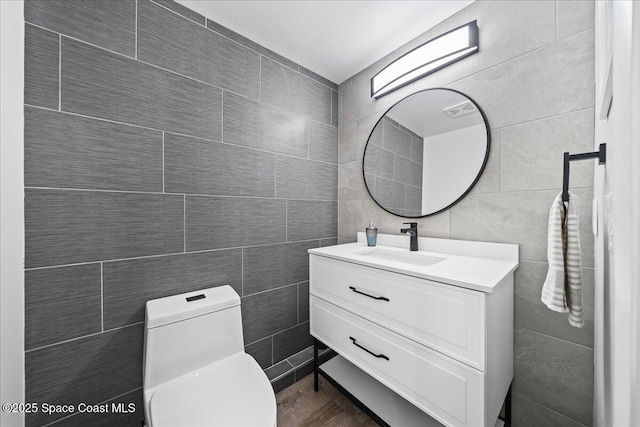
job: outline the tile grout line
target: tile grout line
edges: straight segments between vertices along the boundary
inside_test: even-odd
[[[160,254],[149,255],[128,257],[129,258],[117,258],[101,261],[97,260],[95,261],[77,262],[73,263],[52,265],[36,267],[25,267],[24,270],[29,271],[41,270],[45,269],[66,267],[87,265],[96,264],[102,262],[123,262],[156,258],[164,257],[190,255],[203,253],[241,250],[247,248],[263,248],[278,245],[288,245],[318,241],[317,237],[316,239],[297,240],[290,242],[280,242],[260,244],[259,245],[241,246],[196,250],[185,252],[175,252]],[[336,237],[328,237],[325,239],[331,239]],[[303,282],[295,282],[295,284],[301,283]]]
[[[222,90],[221,96],[220,113],[221,117],[220,122],[221,128],[220,135],[221,143],[226,143],[225,141],[225,137],[224,133],[225,129],[224,123],[224,109],[225,101],[224,103],[225,97],[225,90]],[[229,144],[232,145],[234,144]]]
[[[324,164],[338,166],[338,163],[323,161],[325,160],[311,159],[286,153],[282,153],[233,143],[226,142],[211,138],[206,138],[202,137],[169,130],[165,130],[129,123],[93,116],[67,111],[57,110],[45,107],[29,104],[25,104],[26,107],[47,111],[56,112],[73,116],[115,124],[158,132],[164,132],[199,140],[213,142],[239,148],[260,152],[301,160],[307,160]],[[225,90],[224,92],[233,93]]]
[[[263,103],[263,97],[262,84],[263,72],[262,68],[263,60],[263,56],[264,55],[260,54],[259,63],[259,102]]]
[[[62,34],[59,34],[59,50],[58,52],[59,56],[58,67],[59,65],[58,76],[59,96],[58,111],[63,111],[61,110],[62,92]]]
[[[103,47],[69,35],[63,35],[68,39],[101,51],[110,53],[117,56],[134,61],[136,63],[145,65],[164,72],[169,73],[175,76],[179,76],[185,79],[214,88],[220,91],[227,91],[231,93],[255,102],[260,102],[267,106],[297,117],[300,117],[329,127],[338,128],[330,123],[325,122],[288,109],[252,98],[246,95],[235,92],[233,90],[221,87],[209,82],[204,81],[194,77],[186,75],[134,57]],[[44,30],[58,34],[62,37],[62,34],[27,22],[27,24],[40,28]],[[320,84],[314,80],[302,74],[301,75],[313,82]],[[323,85],[325,88],[331,89]],[[279,64],[276,60],[275,62]]]
[[[179,13],[160,4],[153,0],[152,3],[171,13],[192,23],[194,23],[217,35],[250,51],[260,56],[262,56],[280,65],[292,70],[316,83],[328,88],[333,91],[338,92],[338,90],[329,85],[303,73],[299,69],[300,65],[289,59],[263,46],[258,43],[248,39],[266,51],[270,52],[294,63],[296,67],[296,69],[276,59],[270,57],[252,47],[230,37],[215,30],[207,25],[208,20],[209,21],[221,26],[223,25],[204,16],[205,23],[201,24]],[[339,85],[310,70],[313,73],[339,87]],[[236,34],[241,35],[230,29],[226,29]]]
[[[104,262],[102,261],[100,262],[101,276],[101,332],[105,332],[104,325]]]
[[[272,335],[271,336],[271,360],[270,365],[272,366],[274,365],[273,360],[274,362],[274,342],[273,338],[275,334],[274,334]]]
[[[92,333],[76,337],[53,343],[34,348],[27,350],[25,348],[25,353],[33,352],[58,345],[64,344],[88,338],[115,331],[139,325],[144,325],[146,321],[137,322],[104,330],[106,331]]]
[[[162,193],[165,194],[165,133],[166,132],[162,131]]]
[[[186,195],[187,194],[183,195],[183,246],[184,250],[183,253],[187,253],[186,248]]]
[[[244,296],[244,248],[242,248],[241,251],[241,295]]]
[[[502,147],[501,134],[502,128],[498,128],[497,130],[498,134],[498,185],[498,193],[501,193],[501,176],[502,162],[501,153]]]
[[[138,60],[138,7],[139,5],[138,0],[135,0],[135,9],[134,30],[134,34],[135,42],[134,40],[135,45],[134,46],[134,59]]]
[[[300,288],[299,290],[300,284],[299,284],[297,285],[296,286],[296,290],[297,294],[296,299],[297,305],[296,303],[297,321],[298,326],[301,322],[300,321]]]

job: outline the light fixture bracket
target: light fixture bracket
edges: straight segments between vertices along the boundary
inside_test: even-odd
[[[455,62],[479,52],[479,35],[477,21],[474,20],[428,41],[401,56],[377,73],[371,80],[371,96],[377,98],[409,84],[425,76],[435,72]]]

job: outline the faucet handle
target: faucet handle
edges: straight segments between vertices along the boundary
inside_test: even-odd
[[[410,225],[411,228],[417,228],[417,222],[405,222],[402,224],[406,224]]]

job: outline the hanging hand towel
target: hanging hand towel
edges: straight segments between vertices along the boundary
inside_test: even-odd
[[[548,308],[554,311],[569,313],[568,322],[575,327],[580,327],[584,326],[581,286],[582,286],[581,257],[579,230],[578,198],[570,192],[568,206],[562,201],[562,192],[554,200],[549,213],[548,245],[547,255],[549,268],[543,287],[541,300]]]

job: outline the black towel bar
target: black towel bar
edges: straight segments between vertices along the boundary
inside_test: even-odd
[[[606,143],[599,144],[599,151],[586,153],[576,154],[571,154],[568,152],[564,152],[564,162],[563,183],[562,202],[569,202],[569,187],[570,165],[570,161],[577,160],[584,160],[593,158],[597,158],[599,160],[599,164],[606,164]]]

